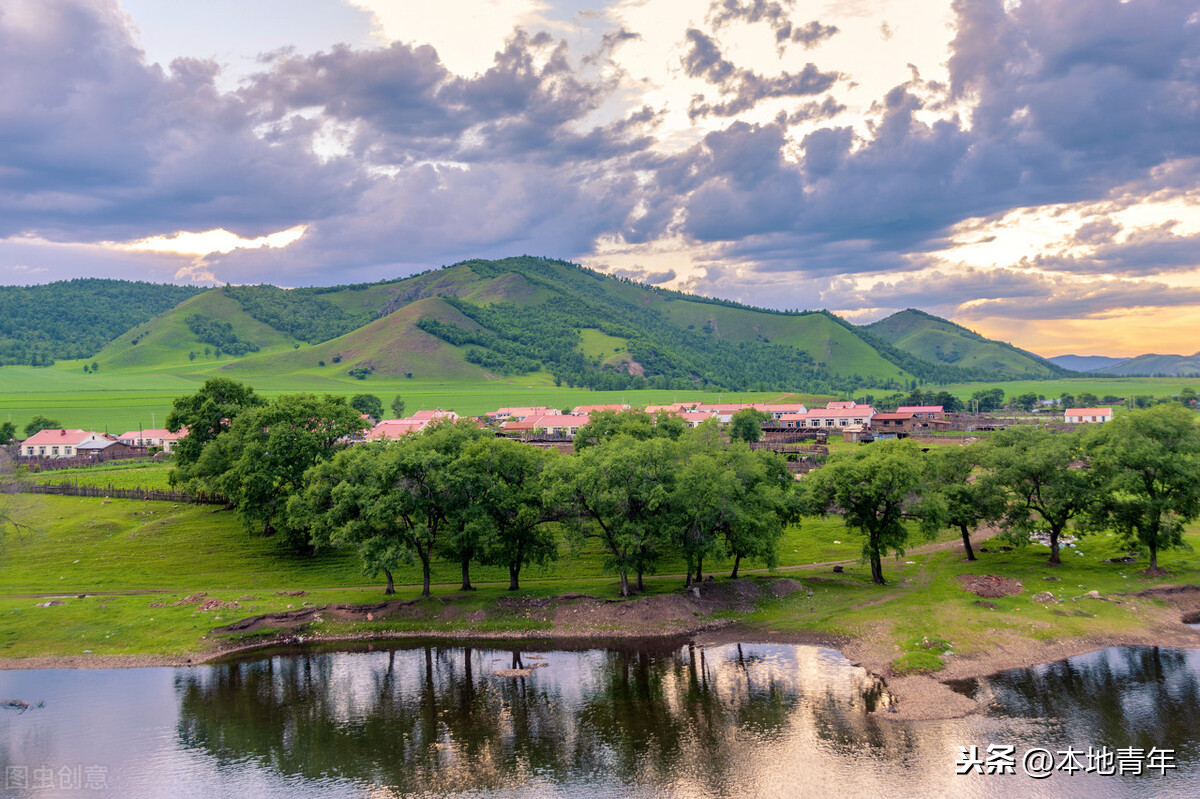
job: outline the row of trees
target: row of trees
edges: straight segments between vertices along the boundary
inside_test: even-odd
[[[514,591],[523,567],[557,558],[561,534],[576,548],[596,541],[620,578],[623,597],[666,557],[680,556],[687,564],[688,581],[701,578],[706,558],[732,558],[734,577],[745,557],[774,565],[778,538],[799,510],[795,485],[781,457],[726,438],[714,422],[689,431],[676,419],[652,426],[643,414],[604,414],[581,432],[579,455],[567,456],[499,437],[471,422],[439,424],[397,441],[346,446],[344,441],[367,425],[358,411],[339,396],[285,395],[267,403],[246,385],[215,377],[194,395],[177,399],[166,425],[176,431],[185,424],[190,432],[178,445],[171,483],[223,493],[250,531],[278,535],[291,545],[354,547],[367,573],[386,577],[388,593],[394,590],[393,571],[403,563],[421,563],[424,595],[429,592],[432,561],[439,557],[461,565],[463,590],[471,590],[470,567],[476,563],[507,567]]]
[[[1013,543],[1027,543],[1033,534],[1045,534],[1051,550],[1050,563],[1060,564],[1060,539],[1069,529],[1078,536],[1100,530],[1115,530],[1129,547],[1149,554],[1149,571],[1157,572],[1159,551],[1183,545],[1183,527],[1200,516],[1200,432],[1194,414],[1175,404],[1119,415],[1111,423],[1073,432],[1056,432],[1031,426],[1013,427],[973,446],[937,448],[926,453],[910,441],[879,442],[832,463],[806,477],[803,508],[812,513],[842,512],[847,527],[864,535],[863,558],[870,562],[873,582],[883,584],[881,557],[893,551],[901,556],[914,527],[930,536],[947,527],[959,529],[968,559],[975,560],[969,537],[981,524],[996,524]]]

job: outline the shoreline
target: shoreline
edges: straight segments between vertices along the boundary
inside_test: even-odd
[[[877,717],[895,721],[930,721],[964,717],[980,709],[976,701],[948,687],[949,681],[987,677],[1004,671],[1055,662],[1114,646],[1152,646],[1200,650],[1200,632],[1170,618],[1172,609],[1164,608],[1142,633],[1041,640],[1002,635],[988,652],[947,657],[945,668],[935,673],[900,676],[892,673],[893,646],[881,637],[868,634],[834,635],[805,630],[786,632],[760,629],[731,620],[713,620],[681,628],[656,631],[576,628],[487,632],[438,630],[280,636],[248,644],[173,656],[146,654],[114,655],[51,655],[0,659],[0,670],[113,669],[210,665],[275,650],[294,652],[318,646],[390,644],[404,641],[449,640],[459,643],[536,643],[602,646],[622,642],[669,642],[687,640],[707,647],[735,642],[818,646],[839,652],[853,664],[881,678],[896,701],[888,712],[876,712]]]

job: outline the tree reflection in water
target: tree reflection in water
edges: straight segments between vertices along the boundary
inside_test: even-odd
[[[877,721],[866,712],[889,700],[879,680],[829,650],[778,645],[676,646],[623,646],[601,650],[525,650],[430,645],[366,653],[307,653],[216,666],[183,674],[175,685],[180,703],[179,738],[186,747],[205,750],[224,763],[250,759],[290,776],[347,778],[400,791],[448,791],[513,788],[536,792],[538,786],[584,783],[700,786],[730,791],[762,746],[789,734],[797,724],[810,725],[835,748],[859,748],[881,739]],[[496,671],[531,668],[528,676],[502,677]]]

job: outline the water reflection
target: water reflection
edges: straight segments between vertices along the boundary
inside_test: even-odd
[[[1181,757],[1193,760],[1199,751],[1196,739],[1200,718],[1200,651],[1152,647],[1113,647],[1058,662],[1004,672],[987,678],[951,683],[953,687],[986,704],[991,715],[1051,720],[1047,733],[1056,741],[1067,741],[1072,730],[1087,729],[1099,746],[1145,748],[1174,746]]]
[[[284,656],[181,673],[179,738],[186,747],[201,747],[225,763],[249,757],[283,772],[306,777],[341,777],[409,792],[512,788],[540,782],[658,785],[692,781],[718,792],[755,748],[786,736],[796,723],[810,724],[837,746],[851,748],[879,743],[878,722],[865,713],[889,701],[880,681],[832,651],[809,647],[750,645],[530,652],[431,645],[355,655],[330,653]],[[496,675],[508,669],[529,670],[516,677]]]
[[[895,723],[886,711],[891,699],[880,682],[835,652],[812,647],[751,644],[704,647],[687,643],[583,649],[420,645],[374,651],[278,653],[243,662],[175,669],[0,672],[0,696],[47,702],[36,711],[0,713],[0,770],[103,766],[110,789],[87,795],[125,797],[375,797],[405,794],[496,796],[743,796],[766,797],[954,796],[975,799],[1010,797],[1195,797],[1200,758],[1200,651],[1146,648],[1109,649],[1062,662],[1004,673],[957,686],[980,699],[985,709],[964,719]],[[1033,747],[1173,748],[1179,769],[1161,776],[1056,775],[1041,782],[1024,776],[955,775],[961,746],[1009,743],[1020,753]],[[77,791],[0,790],[4,797],[74,796]]]

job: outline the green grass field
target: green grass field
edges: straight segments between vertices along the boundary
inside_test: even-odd
[[[145,459],[132,460],[110,462],[94,466],[37,472],[31,475],[31,479],[40,484],[68,484],[101,488],[162,490],[171,489],[168,478],[171,466],[169,462],[156,462]]]
[[[274,540],[247,534],[233,514],[212,506],[16,495],[11,498],[28,528],[3,539],[0,561],[0,657],[79,653],[176,655],[205,650],[211,628],[246,616],[332,602],[371,603],[383,598],[381,581],[363,576],[352,554],[332,551],[312,556],[281,550]],[[1141,566],[1101,562],[1123,552],[1111,535],[1092,536],[1064,552],[1064,566],[1048,570],[1045,547],[1032,546],[1005,553],[984,553],[975,564],[964,563],[957,549],[885,559],[886,587],[871,586],[867,567],[857,563],[861,539],[845,530],[839,518],[807,519],[789,529],[779,546],[781,573],[802,579],[812,592],[763,602],[741,622],[772,632],[811,630],[833,634],[885,634],[893,640],[900,656],[909,642],[942,637],[960,654],[984,650],[998,634],[1043,638],[1095,635],[1132,630],[1139,621],[1131,603],[1086,602],[1087,615],[1057,614],[1029,599],[1036,591],[1049,590],[1069,599],[1095,589],[1107,594],[1136,591],[1155,582],[1191,582],[1200,574],[1200,557],[1194,551],[1163,552],[1160,561],[1172,574],[1151,581],[1137,573]],[[457,593],[458,566],[438,561],[433,572],[434,593],[425,616],[399,622],[322,623],[313,630],[326,633],[388,629],[452,629],[456,623],[441,614],[449,599],[457,614],[488,607],[490,620],[465,627],[478,633],[496,629],[539,629],[539,624],[520,617],[490,614],[497,600],[508,595],[506,575],[496,568],[474,567],[473,579],[481,590],[467,597]],[[618,585],[595,546],[575,552],[564,546],[558,563],[523,571],[521,596],[541,597],[579,591],[614,598]],[[958,586],[958,574],[997,574],[1022,580],[1027,591],[982,605]],[[650,595],[679,591],[683,564],[667,561],[646,582]],[[194,603],[174,604],[198,591],[240,607],[201,612]],[[416,598],[419,572],[414,565],[396,573],[400,599]],[[803,565],[851,559],[842,575]],[[729,564],[708,563],[705,570],[720,575]],[[1200,545],[1200,531],[1193,527],[1186,540]],[[37,607],[49,597],[56,597],[63,605]],[[1071,611],[1085,606],[1068,602],[1061,606]],[[762,564],[743,563],[746,574]],[[278,592],[307,591],[303,598]],[[1062,580],[1042,583],[1049,574]]]
[[[1067,378],[1055,380],[1033,380],[986,383],[951,384],[932,388],[935,390],[944,390],[961,399],[969,399],[973,393],[985,388],[1000,388],[1004,390],[1007,398],[1030,392],[1055,399],[1065,392],[1072,395],[1089,392],[1101,398],[1107,395],[1126,397],[1142,395],[1165,397],[1179,393],[1186,385],[1200,390],[1200,379],[1183,377],[1150,378],[1098,376],[1093,378]]]

